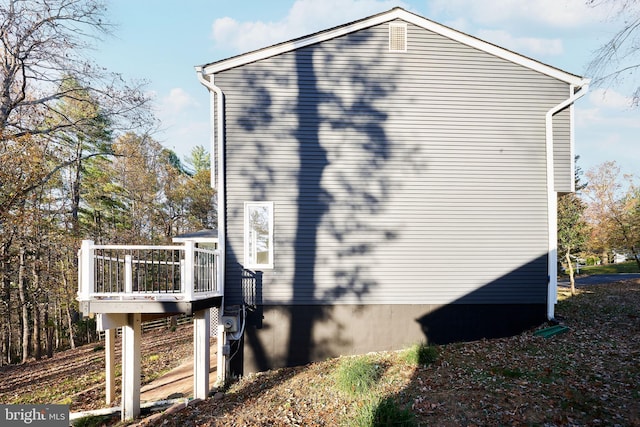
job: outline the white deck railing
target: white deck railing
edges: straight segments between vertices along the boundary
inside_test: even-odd
[[[187,241],[180,245],[165,246],[117,245],[95,245],[93,241],[84,240],[79,251],[79,286],[78,301],[103,300],[116,300],[193,301],[223,295],[222,283],[219,251],[196,248],[194,242]]]

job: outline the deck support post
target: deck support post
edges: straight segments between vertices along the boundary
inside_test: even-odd
[[[122,392],[121,417],[122,421],[137,418],[140,414],[140,400],[141,354],[141,313],[129,313],[127,324],[123,327],[122,336]]]
[[[194,385],[193,394],[195,399],[205,399],[208,397],[209,389],[210,353],[210,308],[194,312],[194,368],[193,377]]]
[[[106,396],[106,403],[109,407],[115,399],[115,347],[116,329],[112,328],[105,331],[105,349],[106,355],[105,360]]]

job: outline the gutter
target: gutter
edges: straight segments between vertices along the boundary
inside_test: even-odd
[[[574,84],[570,86],[571,93],[570,97],[548,110],[545,116],[546,136],[545,146],[546,150],[546,174],[548,206],[548,283],[547,306],[547,319],[552,321],[555,317],[555,305],[557,302],[557,259],[558,255],[557,240],[557,192],[555,191],[553,149],[553,116],[568,107],[587,93],[590,81],[589,79],[583,79],[576,92]],[[573,147],[573,129],[571,129],[571,144]],[[573,117],[569,125],[573,127]],[[572,156],[571,162],[575,161]]]
[[[212,133],[211,145],[213,149],[217,141],[217,177],[212,174],[211,179],[211,186],[217,190],[218,214],[218,247],[220,263],[218,270],[218,283],[223,285],[223,295],[224,295],[226,256],[226,210],[225,177],[224,173],[225,167],[224,143],[225,139],[224,126],[224,95],[221,89],[215,85],[213,75],[205,75],[202,66],[197,66],[196,71],[198,79],[211,93],[215,94],[215,101],[211,106],[215,111],[215,118],[213,122],[218,127]],[[226,335],[224,326],[220,324],[220,319],[224,312],[224,296],[218,314],[217,349],[217,367],[226,367],[224,351],[226,342]],[[217,384],[224,384],[226,380],[226,369],[217,369]],[[213,164],[216,151],[212,150],[211,160]]]

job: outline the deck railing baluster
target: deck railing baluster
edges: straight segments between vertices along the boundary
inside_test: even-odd
[[[120,284],[122,275],[120,257],[120,253],[116,251],[115,270],[115,282],[116,290],[120,290]]]
[[[155,258],[156,252],[156,251],[152,249],[151,252],[151,262],[150,266],[151,272],[151,281],[150,286],[152,293],[155,289],[155,287],[157,272],[156,265],[157,259]],[[158,291],[159,293],[159,289],[158,287]]]
[[[110,285],[110,269],[111,263],[104,255],[104,250],[100,252],[100,257],[99,261],[100,267],[99,266],[100,273],[99,286],[106,291]]]
[[[165,288],[167,293],[172,293],[173,291],[172,280],[170,280],[170,276],[171,268],[173,260],[173,251],[168,251],[165,260],[165,271],[164,275],[165,281]]]
[[[115,299],[140,298],[144,295],[151,300],[168,298],[168,294],[174,294],[173,298],[191,300],[220,295],[222,287],[218,285],[218,252],[195,247],[193,243],[182,246],[148,246],[96,245],[89,242],[85,245],[88,249],[79,251],[81,257],[86,256],[93,261],[85,264],[91,266],[93,283],[89,285],[87,293],[90,297],[105,300]],[[190,283],[182,283],[186,278]]]

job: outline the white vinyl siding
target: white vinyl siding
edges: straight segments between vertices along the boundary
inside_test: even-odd
[[[554,184],[556,192],[565,193],[573,191],[574,169],[573,165],[574,161],[573,154],[573,149],[571,139],[571,127],[570,123],[571,111],[571,106],[556,114],[553,118],[553,133],[554,155],[554,176],[555,180]]]
[[[215,74],[215,80],[225,94],[227,221],[227,299],[242,299],[243,263],[243,203],[247,200],[270,200],[277,204],[275,269],[264,272],[255,288],[264,304],[366,304],[545,303],[547,279],[547,208],[545,142],[545,112],[568,97],[568,84],[410,24],[406,28],[411,47],[402,56],[389,51],[389,25],[385,24]],[[567,138],[568,123],[561,112],[556,118],[558,138]]]

